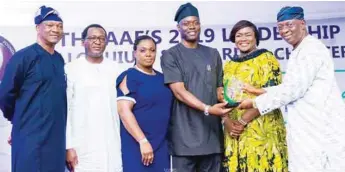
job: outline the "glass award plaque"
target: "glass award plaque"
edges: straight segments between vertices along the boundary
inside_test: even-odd
[[[228,108],[232,108],[237,107],[240,103],[241,99],[242,101],[243,89],[242,91],[243,84],[242,82],[234,77],[231,78],[225,81],[224,86],[224,98],[227,103],[228,103],[226,107]]]

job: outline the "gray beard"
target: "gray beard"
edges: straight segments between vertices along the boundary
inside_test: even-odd
[[[102,55],[100,56],[88,56],[91,58],[102,58],[104,56]]]
[[[103,53],[101,54],[94,54],[90,53],[92,54],[87,54],[88,57],[93,58],[102,58],[103,57]]]

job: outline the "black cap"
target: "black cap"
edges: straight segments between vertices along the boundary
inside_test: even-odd
[[[186,3],[186,4],[181,5],[177,11],[175,15],[175,17],[174,21],[180,22],[183,18],[190,16],[194,16],[199,17],[198,9],[190,3]]]

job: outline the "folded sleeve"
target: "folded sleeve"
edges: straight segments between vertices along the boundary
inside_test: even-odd
[[[120,74],[116,80],[117,99],[118,100],[128,100],[134,102],[132,103],[136,103],[137,95],[138,83],[134,74],[129,70],[128,70]],[[119,88],[120,84],[124,81],[124,78],[126,81],[126,85],[129,91],[127,94],[124,94],[122,90]]]

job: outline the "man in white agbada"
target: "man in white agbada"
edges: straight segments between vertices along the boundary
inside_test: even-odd
[[[322,42],[307,34],[306,24],[302,7],[283,7],[277,15],[279,33],[285,41],[292,45],[294,48],[290,56],[285,76],[281,85],[276,86],[263,89],[257,89],[247,85],[242,89],[248,92],[259,95],[261,95],[252,100],[248,99],[243,101],[238,108],[251,109],[241,117],[244,122],[249,122],[259,114],[263,115],[273,110],[281,107],[287,105],[288,112],[286,116],[287,126],[287,136],[289,163],[289,171],[294,172],[345,172],[345,105],[341,97],[341,94],[336,82],[333,60],[327,48]]]
[[[65,70],[67,77],[67,86],[68,108],[66,144],[67,150],[66,158],[68,167],[76,172],[122,172],[121,147],[119,128],[119,118],[117,113],[116,100],[116,93],[115,84],[117,76],[117,68],[116,63],[103,57],[103,53],[106,46],[106,32],[104,28],[96,23],[85,28],[82,33],[83,45],[85,49],[86,58],[81,57],[66,65]]]

